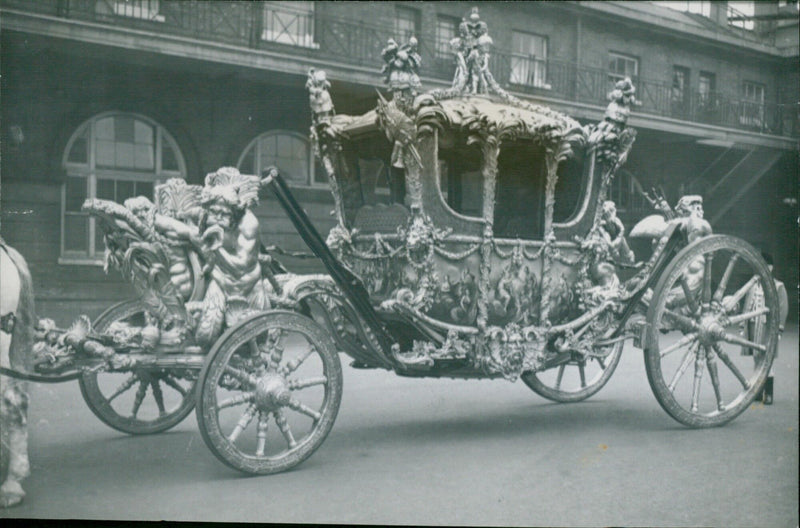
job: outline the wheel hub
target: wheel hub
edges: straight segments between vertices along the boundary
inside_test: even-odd
[[[255,390],[255,402],[259,409],[263,411],[272,411],[284,406],[287,404],[290,398],[290,392],[285,380],[280,374],[274,373],[266,373],[258,380]]]
[[[708,313],[702,316],[699,322],[698,329],[698,339],[701,344],[707,346],[712,345],[721,339],[725,332],[724,328],[720,323],[719,318],[712,314]]]

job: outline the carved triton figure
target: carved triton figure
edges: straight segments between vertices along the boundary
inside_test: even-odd
[[[208,175],[201,196],[201,203],[206,211],[198,227],[166,216],[156,217],[156,227],[167,236],[189,240],[194,244],[201,246],[209,257],[210,277],[202,303],[188,306],[190,310],[199,308],[200,313],[195,334],[196,340],[202,345],[210,345],[220,333],[224,322],[231,324],[233,316],[231,308],[264,310],[271,306],[270,297],[275,291],[268,280],[261,280],[261,267],[259,261],[258,219],[250,209],[250,205],[257,199],[259,182],[258,178],[243,176],[234,167],[224,167]]]

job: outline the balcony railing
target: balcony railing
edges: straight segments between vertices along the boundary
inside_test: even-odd
[[[178,0],[0,0],[0,6],[65,18],[103,23],[120,27],[130,27],[259,49],[271,49],[304,56],[323,64],[342,64],[364,66],[378,70],[381,66],[380,52],[394,32],[393,27],[299,11],[272,13],[275,4],[245,1],[217,2]],[[795,107],[747,100],[722,93],[685,93],[677,100],[670,84],[643,78],[634,79],[640,104],[636,112],[695,122],[785,136],[797,136],[800,131]],[[613,81],[608,71],[581,66],[565,61],[521,56],[497,48],[491,55],[490,68],[496,80],[510,91],[561,100],[605,106]],[[418,36],[423,61],[421,76],[447,81],[451,80],[455,67],[454,60],[437,53],[435,35],[424,33]]]

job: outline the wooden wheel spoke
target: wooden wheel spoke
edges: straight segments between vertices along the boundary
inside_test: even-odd
[[[666,348],[660,352],[660,356],[663,358],[674,351],[686,345],[694,342],[697,338],[697,333],[691,333],[686,335],[680,339],[675,343]]]
[[[283,357],[284,348],[280,343],[284,333],[280,330],[276,329],[270,331],[267,336],[266,345],[265,347],[268,351],[267,362],[269,372],[277,372]]]
[[[227,399],[220,403],[216,407],[218,411],[227,408],[232,407],[246,403],[252,402],[254,398],[254,393],[243,393],[236,396]]]
[[[256,414],[257,410],[255,405],[251,403],[242,415],[234,428],[228,437],[228,440],[232,443],[234,443],[251,422]]]
[[[233,377],[239,381],[254,387],[257,383],[256,378],[248,373],[240,369],[238,369],[227,364],[224,369],[225,373]]]
[[[285,439],[290,449],[296,447],[297,443],[293,435],[290,427],[286,418],[284,414],[280,409],[274,412],[276,421],[278,427]]]
[[[257,437],[256,456],[264,456],[266,447],[268,427],[268,421],[270,413],[266,412],[260,412],[258,417],[257,430]]]
[[[703,279],[702,300],[703,303],[710,303],[711,299],[711,283],[712,275],[713,253],[709,253],[704,256],[704,268]]]
[[[328,378],[324,376],[320,377],[315,377],[296,380],[289,380],[287,383],[287,387],[291,390],[297,390],[313,386],[327,384]]]
[[[580,378],[581,388],[585,388],[586,387],[585,364],[582,362],[578,364]]]
[[[738,379],[745,389],[749,389],[750,385],[749,383],[741,372],[732,361],[725,351],[721,349],[718,344],[714,344],[713,348],[717,355],[720,359],[731,371],[737,379]]]
[[[698,312],[698,306],[687,280],[685,276],[681,275],[679,279],[680,285],[683,290],[687,305],[693,315]]]
[[[189,392],[183,387],[171,376],[168,375],[161,379],[165,382],[164,383],[178,392],[185,398]]]
[[[269,363],[268,359],[262,351],[257,342],[256,337],[248,341],[248,346],[250,354],[254,367],[260,367],[264,365],[268,365]]]
[[[145,381],[140,381],[139,387],[137,389],[134,400],[132,408],[131,415],[135,419],[139,411],[144,400],[149,383]]]
[[[706,362],[717,402],[717,408],[719,411],[723,411],[724,406],[721,394],[720,384],[716,357],[713,348],[706,350]]]
[[[730,297],[724,297],[722,303],[726,312],[731,312],[737,307],[742,298],[759,282],[759,278],[756,276],[752,276],[749,280]]]
[[[603,358],[599,357],[596,358],[602,369],[603,370],[605,370],[607,367],[605,362]]]
[[[314,419],[315,422],[321,418],[321,414],[299,401],[294,398],[290,398],[287,404],[287,406],[296,411],[306,415]]]
[[[107,399],[109,403],[122,394],[128,390],[135,384],[138,379],[137,374],[133,374],[123,382]]]
[[[555,384],[555,388],[556,390],[560,390],[561,385],[566,366],[567,365],[563,364],[559,366],[559,368]]]
[[[279,371],[283,376],[285,376],[293,372],[309,358],[312,354],[316,352],[316,348],[311,344],[309,342],[308,348],[303,354],[292,359],[285,364]]]
[[[704,369],[705,363],[704,351],[705,347],[701,347],[696,355],[695,362],[695,369],[693,381],[691,408],[692,412],[697,412],[699,407],[699,401],[700,391]]]
[[[746,321],[765,314],[770,312],[769,307],[762,307],[762,308],[735,316],[729,317],[728,320],[729,324],[735,324]]]
[[[674,374],[672,379],[669,384],[668,387],[671,392],[675,392],[674,391],[680,379],[683,375],[694,358],[697,349],[699,345],[695,344],[687,350],[685,354],[679,367]]]
[[[163,393],[158,379],[153,379],[150,384],[153,395],[155,401],[160,415],[164,415],[166,412],[164,401]]]
[[[766,352],[766,346],[753,342],[735,334],[724,332],[720,339],[728,343],[740,345],[758,350],[762,352]]]
[[[674,319],[677,323],[690,330],[697,330],[697,324],[690,318],[683,315],[677,313],[671,310],[665,309],[663,314]]]
[[[258,346],[257,342],[255,338],[248,340],[248,346],[250,353],[251,356],[255,358],[260,356],[260,350]]]
[[[714,295],[713,300],[718,302],[722,300],[723,297],[732,272],[739,258],[739,254],[734,254],[728,263]]]

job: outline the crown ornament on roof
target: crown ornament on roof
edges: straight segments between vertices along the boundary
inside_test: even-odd
[[[462,93],[475,94],[488,93],[490,87],[489,54],[493,41],[488,32],[488,25],[480,19],[478,8],[473,7],[468,18],[463,18],[459,26],[459,36],[451,40],[450,44],[456,59],[456,71],[453,82],[453,88]]]

